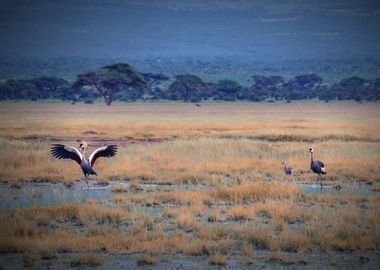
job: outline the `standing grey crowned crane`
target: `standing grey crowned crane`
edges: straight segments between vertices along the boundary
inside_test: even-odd
[[[318,160],[314,160],[313,155],[314,151],[313,148],[309,148],[309,152],[311,153],[311,162],[310,167],[313,172],[317,174],[318,174],[318,180],[320,183],[322,189],[323,187],[323,186],[321,178],[320,179],[321,174],[326,174],[326,169],[324,163]]]
[[[84,174],[86,182],[88,185],[87,176],[90,175],[97,175],[95,171],[94,171],[92,167],[97,159],[97,158],[102,157],[111,157],[116,155],[117,150],[117,146],[115,145],[104,146],[97,149],[90,155],[88,159],[86,157],[86,151],[88,147],[87,142],[83,142],[79,145],[82,150],[82,154],[78,149],[68,146],[61,144],[52,144],[51,149],[51,153],[55,158],[62,159],[71,159],[77,162],[80,166]]]
[[[292,175],[293,171],[292,167],[288,167],[285,162],[282,162],[282,165],[284,165],[284,173],[287,175]]]

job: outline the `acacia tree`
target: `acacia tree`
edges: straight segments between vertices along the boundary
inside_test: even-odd
[[[309,74],[306,74],[298,75],[294,77],[294,81],[298,84],[304,87],[314,87],[322,83],[323,81],[323,80],[320,76],[313,73]]]
[[[154,97],[158,98],[158,95],[159,97],[161,93],[161,89],[158,88],[158,86],[162,83],[160,82],[168,81],[169,79],[169,77],[161,73],[142,73],[142,75],[147,83],[147,95],[146,97],[150,98]]]
[[[269,98],[280,99],[281,96],[283,96],[282,89],[283,91],[283,86],[285,81],[283,77],[276,75],[270,76],[258,75],[254,75],[250,77],[254,83],[253,85],[247,88],[246,95],[250,97],[247,98],[252,101],[260,101]]]
[[[233,94],[237,92],[242,89],[242,86],[238,83],[236,81],[230,80],[219,80],[217,86],[217,90],[228,94]]]
[[[280,76],[269,76],[269,77],[262,75],[253,75],[251,77],[255,83],[255,88],[263,88],[267,89],[273,87],[278,86],[284,82],[284,79]]]
[[[144,73],[140,74],[142,75],[150,87],[153,87],[160,84],[162,81],[166,81],[169,80],[169,77],[161,73]]]
[[[216,85],[217,94],[215,98],[227,101],[232,101],[236,100],[238,95],[237,95],[243,88],[240,84],[235,81],[227,79],[223,80],[220,80]]]
[[[170,85],[168,90],[172,98],[177,99],[182,99],[186,102],[190,99],[202,94],[202,92],[206,91],[207,89],[207,85],[202,79],[197,76],[190,74],[183,74],[179,75],[176,75],[175,78],[176,80],[171,84]]]
[[[147,86],[147,84],[143,77],[133,68],[129,64],[123,63],[115,63],[117,64],[108,65],[101,68],[97,70],[81,74],[78,75],[76,81],[73,86],[75,89],[79,89],[83,87],[88,87],[99,92],[103,97],[105,101],[106,105],[111,105],[114,95],[119,91],[131,88],[135,88],[139,89],[143,91]]]

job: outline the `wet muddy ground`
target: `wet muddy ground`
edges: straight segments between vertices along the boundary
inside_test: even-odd
[[[277,257],[274,251],[256,249],[254,258],[248,264],[239,250],[233,250],[228,253],[227,261],[221,265],[210,265],[210,256],[193,256],[180,254],[162,255],[154,256],[155,260],[154,265],[140,264],[139,259],[143,254],[127,254],[97,253],[96,255],[99,260],[99,265],[73,263],[79,257],[88,253],[58,253],[56,258],[48,260],[40,259],[32,264],[25,263],[24,253],[17,253],[1,254],[0,259],[0,269],[59,269],[72,268],[87,269],[96,266],[96,269],[379,269],[380,263],[380,254],[379,250],[371,251],[332,251],[319,253],[283,252]],[[5,210],[20,207],[43,206],[67,204],[78,204],[94,201],[101,207],[110,208],[118,207],[114,199],[119,193],[128,197],[131,192],[132,181],[111,181],[106,184],[99,184],[95,181],[91,181],[87,184],[83,181],[74,182],[70,187],[62,183],[26,183],[18,188],[5,183],[0,184],[0,209]],[[376,183],[369,184],[365,182],[343,182],[327,183],[322,189],[317,183],[298,183],[301,192],[315,196],[329,194],[336,196],[353,195],[359,195],[367,197],[377,196],[379,189]],[[211,190],[216,187],[208,185],[185,184],[175,185],[147,183],[141,182],[139,193],[146,197],[155,192],[168,192],[178,190],[184,191]],[[157,205],[136,204],[128,206],[128,211],[142,213],[153,218],[164,219],[165,206]],[[227,220],[222,223],[227,225],[231,222]]]
[[[160,256],[154,265],[142,265],[139,261],[140,255],[108,254],[99,255],[100,265],[96,265],[94,269],[113,269],[117,270],[126,269],[186,269],[190,270],[209,269],[244,269],[328,269],[360,269],[367,270],[379,269],[380,261],[380,252],[376,251],[372,252],[332,252],[329,254],[309,254],[285,253],[285,257],[281,260],[273,259],[270,251],[258,250],[254,260],[248,264],[243,259],[241,254],[233,254],[225,265],[209,265],[209,257],[203,256],[165,255]],[[54,260],[42,260],[38,262],[31,267],[23,263],[22,254],[3,254],[0,258],[0,263],[1,269],[7,270],[20,269],[65,269],[69,268],[74,269],[93,269],[94,266],[86,265],[76,265],[72,262],[81,254],[67,254],[59,254],[58,258]]]
[[[35,205],[41,206],[52,205],[57,205],[65,203],[82,203],[89,200],[102,201],[106,202],[112,199],[115,193],[115,189],[119,188],[127,190],[131,186],[131,181],[128,180],[124,181],[111,181],[107,184],[99,184],[95,181],[89,181],[87,185],[84,181],[76,182],[71,186],[67,186],[61,183],[51,184],[53,183],[28,183],[22,186],[16,188],[8,184],[0,184],[0,208],[27,207]],[[340,184],[326,185],[322,188],[317,184],[303,183],[299,183],[300,190],[307,194],[326,194],[341,195],[354,194],[366,196],[373,196],[380,192],[380,185],[376,184],[369,184],[365,182],[355,182],[343,183]],[[152,192],[164,189],[169,190],[183,190],[190,191],[199,188],[199,185],[187,184],[176,185],[166,184],[162,184],[142,183],[141,186],[144,192]],[[212,186],[203,185],[201,189],[212,189]]]

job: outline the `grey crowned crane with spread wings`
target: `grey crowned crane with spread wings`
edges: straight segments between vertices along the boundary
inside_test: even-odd
[[[318,160],[314,160],[313,156],[314,150],[313,148],[309,148],[309,152],[311,153],[311,159],[310,168],[314,173],[318,174],[318,180],[320,183],[322,189],[323,187],[323,185],[321,179],[321,174],[326,174],[326,169],[324,163]]]
[[[73,147],[60,144],[52,144],[51,149],[51,153],[55,158],[62,159],[71,159],[77,162],[80,166],[84,174],[86,182],[88,183],[87,180],[88,175],[97,175],[93,168],[92,168],[96,160],[100,157],[112,157],[116,155],[117,151],[117,146],[115,145],[104,146],[97,149],[90,155],[88,159],[86,157],[86,151],[88,147],[87,142],[83,142],[79,145],[82,150],[82,153],[77,149]]]

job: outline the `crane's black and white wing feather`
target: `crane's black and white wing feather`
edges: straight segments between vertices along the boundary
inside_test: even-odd
[[[98,157],[111,157],[116,155],[117,151],[117,146],[115,145],[110,145],[108,146],[104,146],[97,149],[90,155],[89,160],[91,166],[93,166]]]
[[[322,168],[326,168],[325,167],[324,163],[318,160],[317,161],[318,165]]]
[[[293,168],[291,167],[287,167],[285,171],[286,175],[291,175],[293,172]]]
[[[73,147],[67,146],[60,144],[52,144],[51,149],[51,153],[55,158],[62,159],[71,159],[75,161],[80,165],[82,160],[82,154],[77,149]]]
[[[319,170],[322,174],[326,174],[326,169],[324,163],[318,160],[317,161],[317,162],[319,166]]]

